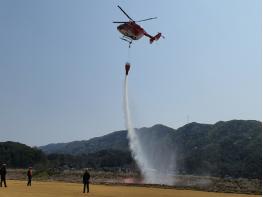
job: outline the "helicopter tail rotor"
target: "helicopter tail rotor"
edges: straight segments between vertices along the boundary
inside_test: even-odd
[[[159,40],[160,37],[164,38],[165,37],[161,35],[163,34],[159,33],[153,37],[150,38],[150,44],[154,43],[152,42],[155,41]]]

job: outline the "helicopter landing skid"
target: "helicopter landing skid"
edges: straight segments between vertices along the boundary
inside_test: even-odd
[[[122,37],[119,39],[121,39],[129,43],[129,49],[132,43],[132,40],[126,37]]]

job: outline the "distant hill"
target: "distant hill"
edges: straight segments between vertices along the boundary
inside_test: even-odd
[[[166,168],[158,168],[154,165],[161,165],[162,163],[174,165],[174,170],[178,174],[203,175],[225,177],[261,178],[262,170],[262,152],[261,148],[262,140],[262,123],[258,121],[248,120],[233,120],[225,122],[221,121],[214,124],[207,124],[191,123],[177,129],[173,129],[160,124],[149,128],[143,128],[136,130],[145,155],[154,164],[151,168],[167,170]],[[70,167],[78,169],[84,167],[99,168],[127,168],[134,169],[135,165],[130,152],[127,137],[127,131],[123,130],[114,132],[104,136],[81,141],[77,141],[66,143],[52,144],[40,147],[41,150],[22,144],[15,142],[0,142],[0,162],[7,163],[8,167],[17,168],[26,168],[31,165],[43,168],[59,168]]]
[[[112,149],[98,151],[87,155],[80,155],[76,156],[67,154],[51,154],[47,155],[39,149],[30,147],[26,145],[16,142],[6,141],[8,142],[0,142],[0,165],[4,162],[7,166],[7,168],[27,168],[33,166],[35,170],[65,169],[70,168],[76,168],[78,169],[88,167],[101,169],[102,168],[130,167],[135,165],[130,153],[127,151],[110,150]]]
[[[261,152],[262,126],[261,122],[252,120],[233,120],[225,122],[221,121],[214,124],[207,124],[191,123],[177,129],[173,129],[162,125],[156,125],[152,127],[138,129],[137,132],[148,157],[159,160],[162,162],[168,162],[169,158],[174,157],[176,165],[176,170],[178,174],[186,174],[207,175],[231,177],[261,178],[261,165],[262,161]],[[89,140],[77,141],[66,143],[50,144],[39,148],[48,154],[55,153],[77,155],[95,153],[104,150],[120,150],[129,153],[129,149],[127,137],[127,131],[117,131],[101,137],[93,138]]]
[[[176,151],[177,168],[180,172],[190,174],[201,174],[205,175],[238,177],[257,178],[261,178],[262,165],[262,152],[261,148],[262,138],[262,126],[261,122],[250,120],[246,121],[242,120],[233,120],[225,122],[221,121],[213,125],[205,125],[196,123],[192,123],[180,128],[171,136],[174,147]]]
[[[76,155],[94,153],[102,150],[106,150],[111,149],[116,150],[129,151],[127,136],[127,131],[122,130],[124,131],[117,131],[106,135],[101,137],[98,137],[87,140],[79,141],[75,141],[67,143],[48,144],[48,145],[39,147],[41,150],[48,154],[54,153],[61,154],[67,154]]]
[[[36,148],[32,148],[26,145],[20,143],[7,141],[8,142],[0,142],[0,163],[4,163],[8,164],[8,167],[19,168],[27,168],[35,164],[42,163],[40,164],[46,163],[46,157],[44,153],[40,150]]]

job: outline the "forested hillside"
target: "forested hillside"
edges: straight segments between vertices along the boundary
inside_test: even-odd
[[[262,164],[261,148],[262,130],[261,122],[251,120],[247,121],[243,120],[234,120],[225,122],[221,121],[214,124],[207,124],[191,123],[175,130],[160,124],[149,128],[143,128],[136,130],[144,150],[148,158],[152,161],[169,162],[174,161],[170,164],[174,166],[174,173],[179,174],[202,175],[224,177],[230,177],[261,178]],[[87,167],[94,168],[123,168],[136,169],[135,163],[131,156],[129,149],[127,137],[127,131],[117,131],[104,136],[82,141],[58,144],[53,144],[41,147],[42,151],[22,144],[11,142],[4,142],[0,143],[0,161],[7,163],[9,167],[27,167],[30,165],[37,165],[42,167],[63,168],[71,168],[78,169]]]
[[[40,164],[38,163],[44,164],[47,162],[46,159],[46,155],[40,150],[36,148],[32,148],[26,145],[20,143],[7,141],[8,142],[0,142],[0,163],[5,163],[9,166],[7,167],[18,168],[26,168],[33,165]]]

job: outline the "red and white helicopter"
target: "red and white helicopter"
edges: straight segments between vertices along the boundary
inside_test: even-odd
[[[115,21],[112,23],[122,23],[117,28],[119,32],[123,34],[123,36],[121,39],[128,42],[129,44],[129,48],[132,43],[133,40],[137,40],[144,36],[146,36],[150,38],[150,43],[154,42],[152,41],[156,41],[161,37],[163,37],[164,38],[161,33],[156,34],[158,35],[153,36],[149,35],[144,29],[137,24],[135,23],[149,20],[155,19],[158,17],[149,18],[137,21],[134,21],[118,4],[118,8],[128,17],[129,21]]]

